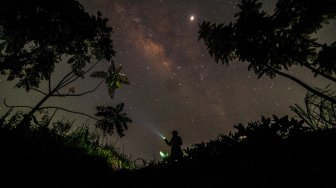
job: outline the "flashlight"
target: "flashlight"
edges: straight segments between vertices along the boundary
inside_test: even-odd
[[[165,138],[163,135],[159,134],[159,135],[162,139],[166,139]]]

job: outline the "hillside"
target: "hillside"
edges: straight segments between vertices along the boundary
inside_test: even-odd
[[[63,136],[47,130],[32,131],[24,134],[16,129],[9,129],[3,126],[0,132],[1,156],[0,156],[2,187],[30,186],[39,187],[66,187],[71,186],[82,187],[212,187],[332,187],[336,184],[333,180],[336,174],[335,167],[336,129],[312,130],[295,120],[287,117],[276,118],[272,120],[263,118],[260,122],[251,123],[246,126],[241,125],[235,126],[238,131],[233,134],[221,135],[216,139],[206,143],[196,144],[186,150],[184,160],[177,162],[171,162],[167,159],[157,163],[151,163],[144,167],[139,168],[131,161],[111,148],[93,144],[86,133],[87,129],[82,128],[67,136]],[[81,138],[82,142],[78,142],[75,138]]]

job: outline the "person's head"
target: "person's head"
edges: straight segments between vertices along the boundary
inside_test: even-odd
[[[172,133],[173,136],[177,136],[178,134],[179,133],[175,130],[173,130]]]

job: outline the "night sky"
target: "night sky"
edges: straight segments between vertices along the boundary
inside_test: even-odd
[[[263,114],[266,118],[274,114],[279,116],[286,115],[295,115],[289,110],[289,105],[302,104],[306,91],[295,83],[287,79],[279,77],[271,80],[265,77],[260,79],[252,72],[248,72],[246,63],[234,62],[228,66],[215,63],[209,55],[203,42],[198,40],[198,24],[205,20],[217,23],[233,21],[233,16],[238,10],[236,4],[240,1],[216,0],[80,0],[87,11],[93,14],[98,10],[102,12],[103,16],[109,18],[109,25],[114,28],[113,38],[116,52],[116,64],[123,66],[122,73],[126,74],[130,80],[131,85],[126,85],[116,91],[114,100],[110,100],[105,85],[94,93],[80,98],[59,98],[49,100],[46,105],[57,105],[89,114],[94,114],[94,106],[99,105],[114,105],[124,101],[127,114],[134,121],[130,125],[125,137],[118,139],[117,135],[107,139],[109,143],[114,144],[134,159],[140,158],[149,159],[159,159],[159,151],[168,152],[170,149],[155,132],[159,132],[170,138],[172,130],[177,130],[184,141],[183,148],[189,147],[193,144],[207,141],[216,138],[220,133],[225,134],[233,130],[233,125],[258,120]],[[8,104],[25,105],[34,105],[42,96],[33,92],[27,93],[22,89],[13,89],[13,85],[5,81],[3,76],[0,86],[1,101],[6,96]],[[291,68],[289,72],[313,86],[324,87],[329,83],[324,80],[312,78],[312,74],[299,68]],[[317,34],[321,43],[335,41],[336,31],[335,22],[325,27],[323,31]],[[99,80],[88,78],[68,87],[74,87],[75,91],[79,92],[94,88]],[[63,119],[75,120],[75,125],[79,126],[84,122],[93,125],[94,121],[67,113],[57,112],[57,119]],[[54,83],[68,72],[65,64],[59,64],[52,77]],[[271,11],[274,5],[273,1],[263,0],[265,10]],[[105,70],[106,64],[100,66],[95,70]],[[6,109],[2,104],[0,114],[4,113]]]

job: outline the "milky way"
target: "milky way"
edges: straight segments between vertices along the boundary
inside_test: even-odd
[[[124,152],[131,155],[135,159],[140,157],[146,159],[159,158],[159,151],[170,151],[168,147],[155,132],[159,132],[169,138],[173,129],[178,130],[184,141],[184,148],[189,147],[193,144],[216,138],[220,133],[225,134],[233,130],[233,124],[244,123],[260,119],[261,115],[268,116],[274,114],[281,116],[286,114],[294,115],[288,107],[296,103],[302,104],[306,91],[289,80],[280,77],[272,80],[267,78],[257,79],[253,72],[248,72],[246,63],[235,62],[228,66],[215,63],[208,54],[203,42],[198,40],[198,24],[205,20],[218,23],[222,22],[226,23],[234,19],[233,15],[238,11],[235,1],[195,0],[121,0],[117,1],[109,0],[80,0],[86,10],[94,14],[98,9],[104,16],[109,18],[109,25],[114,28],[113,41],[117,52],[116,63],[122,65],[122,72],[129,77],[131,84],[124,86],[116,92],[115,99],[111,100],[103,87],[93,94],[79,99],[54,99],[47,102],[93,114],[95,105],[110,105],[125,102],[126,111],[133,121],[130,125],[125,137],[118,139],[117,135],[106,140],[114,144]],[[21,91],[12,89],[11,85],[2,81],[1,88],[2,97],[7,97],[9,102],[14,103],[34,104],[40,96],[31,94],[23,99],[14,100],[10,95],[18,97],[26,94]],[[317,86],[323,86],[327,84],[324,80],[312,79],[310,72],[304,72],[297,68],[293,68],[289,71],[297,75],[308,83]],[[79,90],[94,87],[98,80],[88,79],[74,86]],[[76,122],[82,122],[84,118],[60,113],[58,117],[64,116],[70,119],[77,119]],[[265,10],[272,10],[273,2],[264,0]],[[55,72],[55,79],[64,74],[62,65]],[[329,27],[325,32],[329,35],[335,35],[335,27]],[[325,41],[330,39],[324,36]]]

